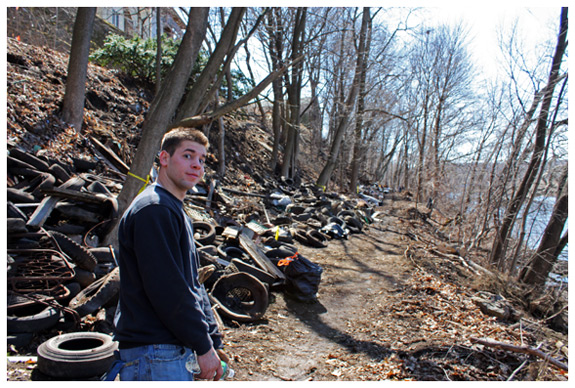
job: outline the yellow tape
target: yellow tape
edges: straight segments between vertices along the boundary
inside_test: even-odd
[[[128,172],[128,175],[135,178],[140,180],[144,182],[144,184],[140,190],[139,189],[138,195],[143,191],[150,182],[150,175],[147,175],[147,178],[145,179],[138,176],[130,172]]]

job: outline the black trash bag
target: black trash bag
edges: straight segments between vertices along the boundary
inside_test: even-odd
[[[281,260],[278,265],[286,277],[285,290],[289,295],[299,301],[309,303],[317,302],[317,294],[323,270],[319,265],[312,262],[298,253],[282,262]]]

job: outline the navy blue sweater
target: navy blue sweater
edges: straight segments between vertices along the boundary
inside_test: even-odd
[[[222,347],[221,336],[218,331],[205,288],[198,281],[199,260],[193,238],[192,222],[184,211],[182,202],[159,185],[151,185],[136,197],[120,221],[118,232],[119,242],[120,292],[119,313],[116,318],[116,328],[115,339],[119,341],[121,347],[139,346],[149,344],[177,344],[192,348],[199,356],[207,353],[212,346],[217,349]]]

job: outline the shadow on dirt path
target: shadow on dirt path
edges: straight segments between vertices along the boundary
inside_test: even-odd
[[[313,304],[305,305],[299,302],[286,298],[286,308],[303,323],[317,334],[334,343],[354,353],[362,353],[375,360],[380,360],[391,353],[390,349],[375,342],[362,340],[358,339],[326,322],[323,316],[328,310],[320,302]]]

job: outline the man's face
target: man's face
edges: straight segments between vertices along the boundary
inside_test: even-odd
[[[198,143],[186,140],[182,142],[171,157],[167,151],[160,152],[160,160],[161,170],[165,174],[166,180],[161,181],[162,185],[166,187],[170,191],[174,190],[183,197],[187,191],[195,186],[203,178],[206,155],[206,148],[202,145]]]

